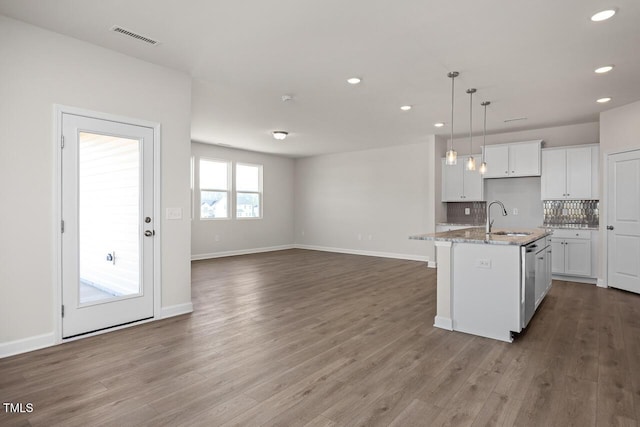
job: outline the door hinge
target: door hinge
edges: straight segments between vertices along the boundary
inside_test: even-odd
[[[61,220],[61,233],[64,233],[65,229],[65,227],[64,220]]]
[[[61,307],[61,313],[62,317],[64,317],[65,311],[65,307],[63,304]]]
[[[61,135],[61,149],[64,148],[65,143],[64,136],[65,135]]]

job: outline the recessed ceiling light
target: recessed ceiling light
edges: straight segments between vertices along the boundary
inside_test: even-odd
[[[361,79],[357,77],[354,77],[347,79],[347,81],[350,84],[355,85],[360,83],[361,81]]]
[[[615,15],[617,10],[613,9],[608,9],[596,13],[592,15],[591,20],[595,22],[600,22],[609,19]]]
[[[412,106],[410,105],[404,105],[399,108],[404,111],[408,111],[411,110]]]
[[[602,103],[607,103],[611,101],[613,99],[610,97],[602,97],[604,98],[597,99],[597,101],[595,102]]]
[[[284,131],[273,131],[272,133],[273,137],[277,140],[283,140],[288,136],[288,132]]]
[[[610,72],[614,67],[614,65],[606,65],[608,66],[603,66],[598,68],[593,71],[598,74],[602,74]]]
[[[435,123],[434,126],[435,127],[439,128],[444,127],[445,123],[441,122],[437,122],[439,123]]]

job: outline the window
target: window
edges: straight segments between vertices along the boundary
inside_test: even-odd
[[[262,166],[256,165],[242,164],[238,163],[236,166],[235,182],[236,186],[236,218],[261,218],[261,203],[262,181]]]
[[[200,202],[200,219],[212,219],[229,218],[229,195],[230,191],[229,178],[229,163],[225,161],[200,159],[199,166]]]

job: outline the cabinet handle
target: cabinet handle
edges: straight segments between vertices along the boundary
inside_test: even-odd
[[[614,230],[614,226],[609,225],[605,228],[608,230]]]
[[[511,173],[515,173],[515,171],[511,171]]]
[[[541,260],[544,260],[544,257],[540,257],[537,259]]]
[[[508,171],[505,171],[505,174],[508,174]]]

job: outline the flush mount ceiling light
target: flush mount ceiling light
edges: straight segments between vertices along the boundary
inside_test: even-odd
[[[602,74],[607,73],[613,70],[614,66],[615,65],[606,65],[608,66],[603,66],[598,68],[593,71],[598,74]]]
[[[273,131],[272,133],[273,137],[277,140],[283,140],[288,136],[288,132],[284,131]]]
[[[404,105],[399,108],[403,111],[407,111],[411,110],[412,106],[410,105]]]
[[[457,153],[454,149],[453,144],[453,130],[454,108],[454,82],[456,77],[459,76],[459,72],[455,71],[447,74],[448,77],[451,78],[451,95],[451,130],[450,147],[445,156],[445,165],[457,165]]]
[[[598,12],[591,16],[591,21],[595,22],[599,22],[604,21],[609,19],[615,15],[617,11],[616,9],[609,9]]]
[[[610,97],[602,97],[604,98],[597,99],[596,102],[601,103],[607,103],[611,101],[613,99]]]
[[[439,123],[435,123],[434,126],[435,127],[439,128],[444,127],[445,123],[441,122],[437,122]]]
[[[466,163],[466,169],[473,172],[476,168],[475,160],[472,154],[473,149],[472,134],[472,123],[473,125],[472,116],[472,112],[473,100],[472,102],[473,94],[477,91],[475,88],[471,88],[466,91],[470,96],[470,118],[469,141],[470,148],[469,152],[469,156]]]
[[[352,77],[352,78],[347,79],[347,82],[352,85],[356,85],[360,83],[361,82],[361,78],[356,77]]]

